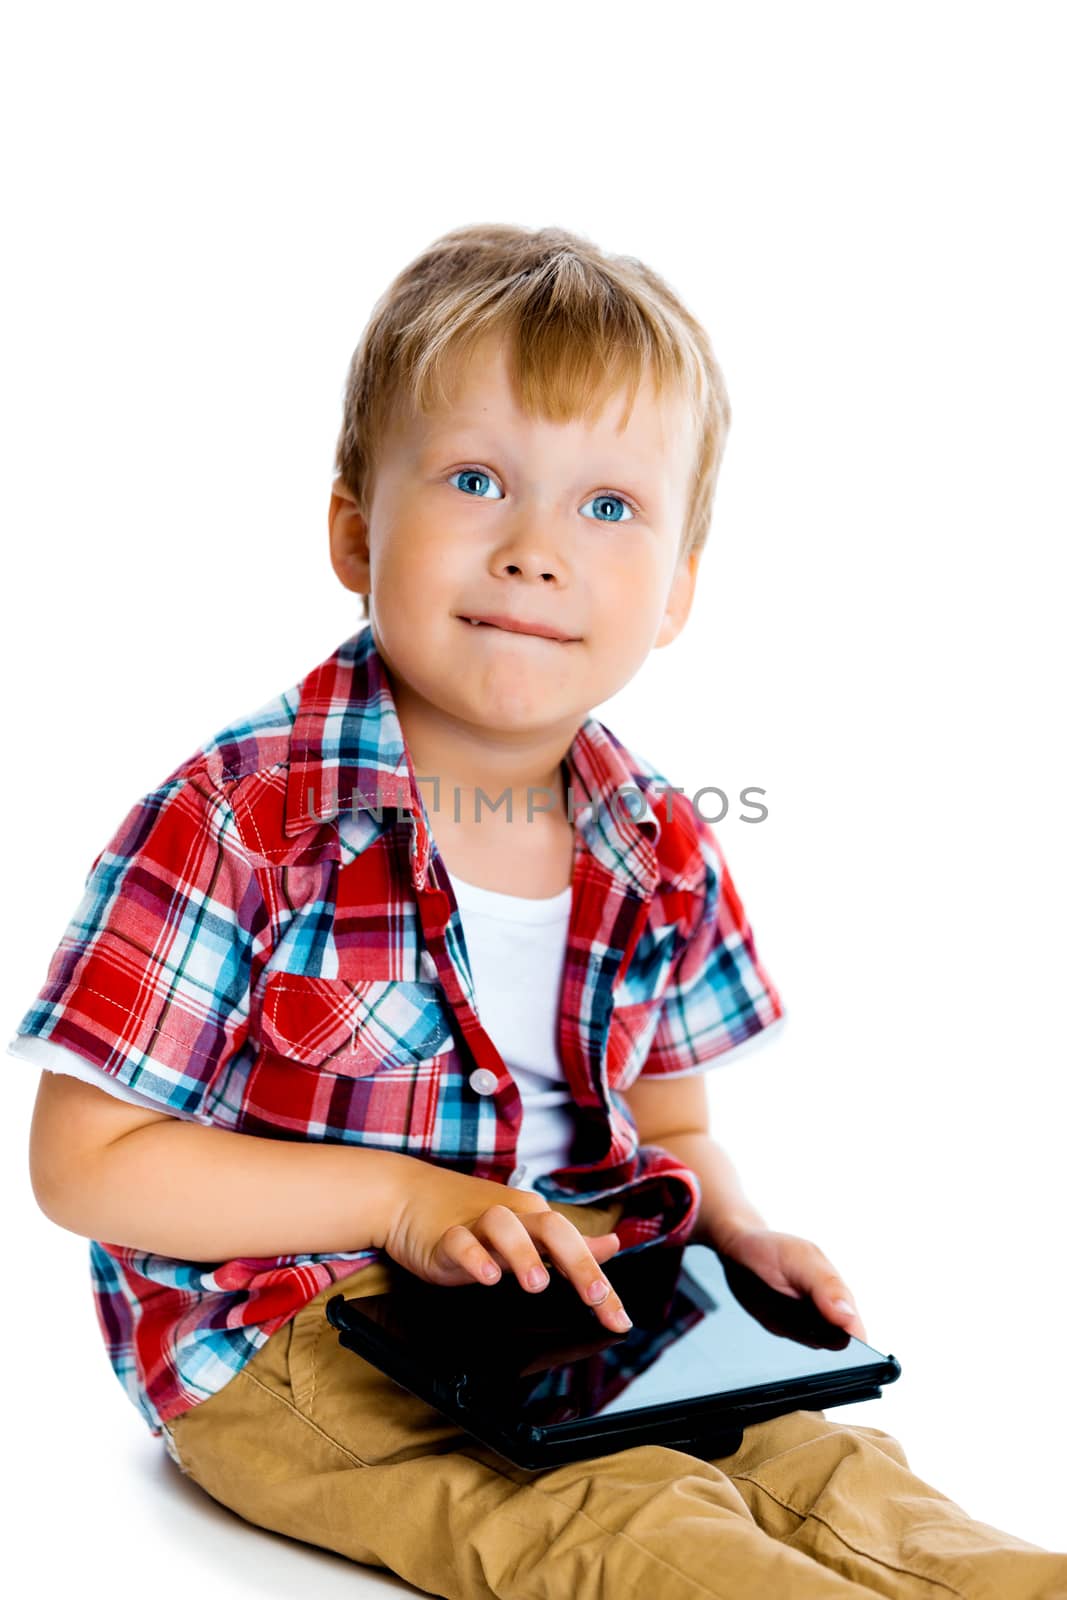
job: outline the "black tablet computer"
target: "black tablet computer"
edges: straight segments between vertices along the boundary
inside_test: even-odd
[[[880,1396],[881,1386],[900,1377],[900,1363],[826,1321],[809,1298],[796,1299],[771,1289],[755,1273],[701,1243],[668,1248],[658,1245],[617,1255],[601,1263],[634,1324],[625,1334],[608,1331],[555,1264],[546,1261],[550,1284],[538,1293],[527,1292],[510,1272],[494,1285],[437,1286],[395,1266],[396,1283],[388,1292],[362,1297],[332,1296],[325,1310],[341,1342],[519,1467],[540,1468],[647,1443],[663,1443],[712,1459],[738,1450],[745,1425],[796,1409],[817,1409]]]

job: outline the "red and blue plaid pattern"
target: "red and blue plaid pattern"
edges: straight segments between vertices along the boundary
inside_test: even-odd
[[[420,787],[415,780],[384,665],[367,624],[289,691],[218,734],[134,805],[90,867],[83,896],[52,957],[44,986],[17,1029],[71,1050],[175,1116],[260,1136],[376,1146],[504,1184],[514,1177],[521,1095],[478,1018],[460,916]],[[688,801],[590,715],[580,727],[563,762],[575,832],[571,922],[558,1003],[558,1047],[577,1113],[568,1165],[534,1183],[550,1201],[626,1201],[616,1229],[623,1250],[683,1242],[694,1226],[700,1198],[697,1176],[663,1148],[641,1145],[621,1094],[640,1075],[701,1071],[784,1014],[712,831]],[[152,1431],[220,1389],[305,1302],[326,1286],[381,1258],[376,1249],[194,1263],[92,1239],[89,1254],[98,1317],[113,1368]]]

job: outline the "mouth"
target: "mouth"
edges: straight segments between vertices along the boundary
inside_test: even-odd
[[[504,616],[460,615],[458,619],[471,629],[475,628],[489,632],[498,631],[529,637],[562,644],[579,642],[578,637],[568,635],[546,623],[526,622]]]

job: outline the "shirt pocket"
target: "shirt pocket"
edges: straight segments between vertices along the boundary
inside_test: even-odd
[[[418,1065],[456,1047],[439,983],[425,981],[382,979],[327,978],[273,971],[267,978],[261,1008],[261,1033],[265,1044],[276,1053],[305,1066],[320,1067],[331,1073],[353,1077]]]

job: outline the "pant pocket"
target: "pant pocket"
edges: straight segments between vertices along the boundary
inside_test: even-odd
[[[291,1401],[302,1413],[309,1414],[314,1404],[321,1360],[320,1346],[327,1335],[338,1343],[338,1333],[326,1316],[327,1302],[339,1293],[346,1299],[385,1292],[392,1284],[392,1264],[386,1260],[371,1264],[321,1290],[299,1310],[291,1320],[286,1351],[286,1368]]]
[[[361,1356],[341,1345],[338,1333],[325,1315],[329,1293],[304,1306],[296,1319],[290,1349],[290,1371],[294,1406],[328,1439],[365,1466],[402,1461],[429,1454],[445,1452],[470,1441],[470,1435],[428,1403],[420,1399]],[[350,1297],[384,1292],[390,1285],[391,1268],[388,1263],[376,1263],[350,1279],[336,1284],[331,1292]]]

